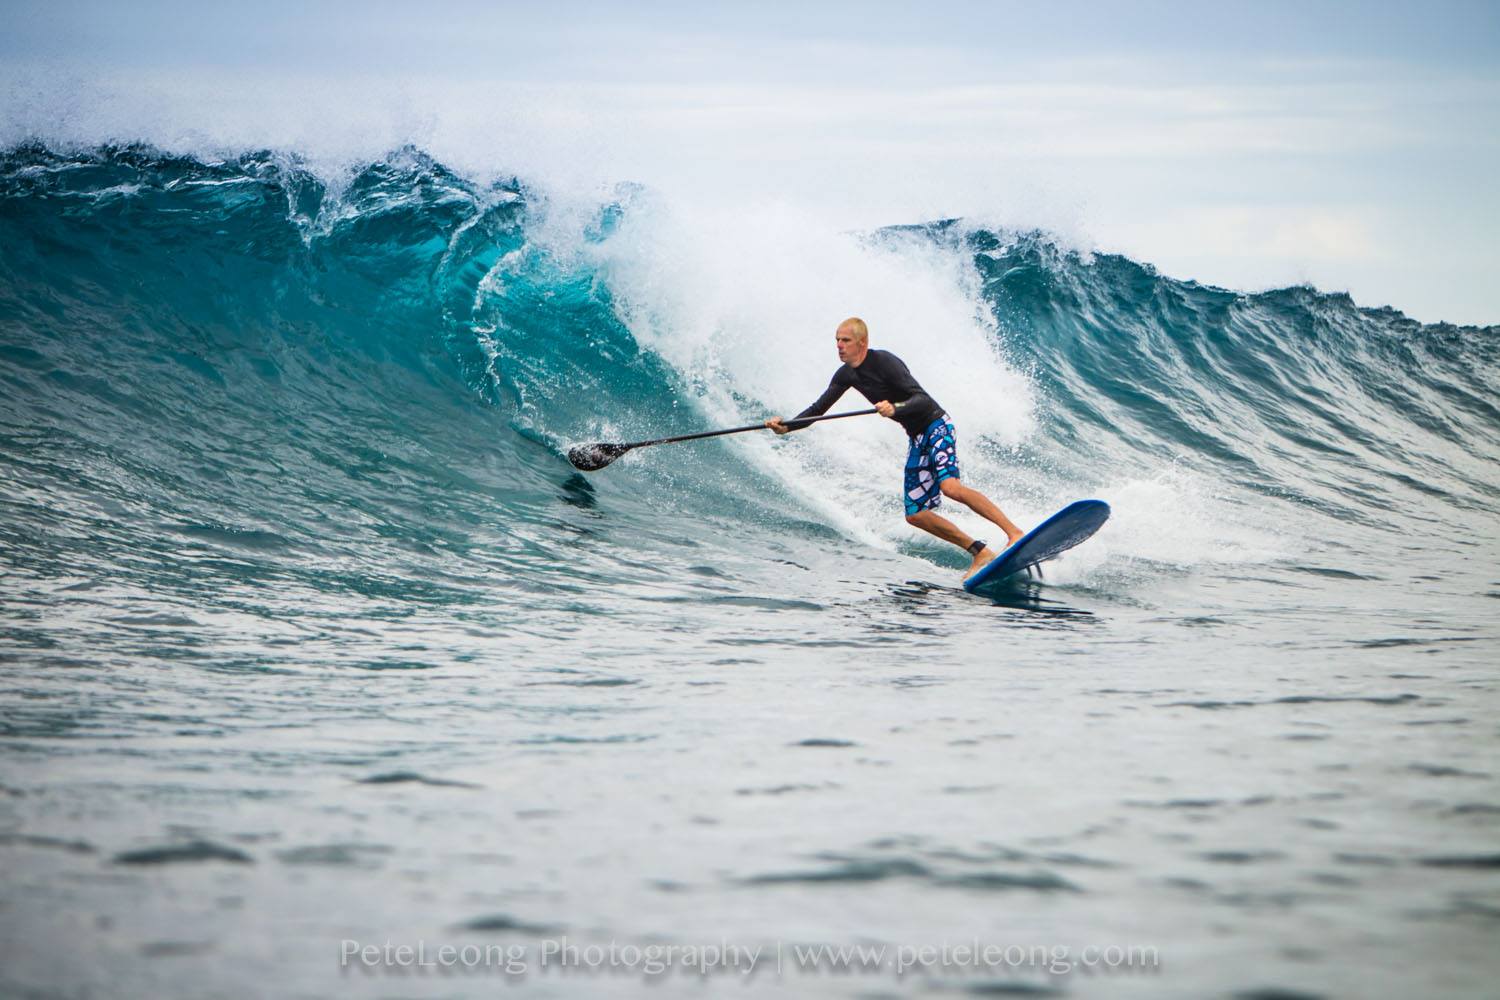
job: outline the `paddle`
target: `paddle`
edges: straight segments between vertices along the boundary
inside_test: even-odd
[[[765,429],[765,425],[762,423],[727,429],[703,432],[624,444],[602,443],[575,446],[568,451],[568,458],[575,467],[583,471],[596,471],[605,467],[630,450],[647,446],[693,440]],[[866,409],[841,413],[795,419],[789,422],[800,427],[814,422],[877,413],[874,407]]]

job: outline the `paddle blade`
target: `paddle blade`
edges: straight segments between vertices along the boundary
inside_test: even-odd
[[[581,471],[596,471],[605,467],[631,449],[632,445],[601,443],[574,446],[569,450],[568,457],[571,463]]]

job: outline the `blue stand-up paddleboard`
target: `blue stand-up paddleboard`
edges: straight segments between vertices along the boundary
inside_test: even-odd
[[[1009,547],[1000,555],[963,582],[964,590],[985,596],[1002,589],[1017,575],[1046,560],[1054,558],[1091,537],[1110,517],[1110,506],[1101,500],[1089,499],[1074,502],[1050,517]]]

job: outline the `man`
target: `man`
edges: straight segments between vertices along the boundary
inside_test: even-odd
[[[1024,535],[985,494],[961,484],[955,446],[955,428],[941,406],[926,394],[900,359],[890,352],[869,349],[867,325],[855,316],[841,323],[836,332],[836,347],[842,365],[834,374],[825,393],[788,423],[778,416],[764,423],[779,436],[810,425],[796,422],[802,418],[824,414],[851,387],[861,392],[883,416],[900,422],[910,439],[905,469],[904,503],[907,522],[965,550],[973,557],[965,578],[995,558],[998,553],[961,531],[955,524],[935,512],[944,495],[966,506],[1002,529],[1011,545]]]

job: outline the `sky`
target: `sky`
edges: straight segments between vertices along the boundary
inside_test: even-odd
[[[139,141],[206,155],[270,145],[330,163],[374,157],[408,142],[473,175],[520,175],[564,195],[586,196],[629,181],[704,208],[796,205],[830,227],[863,228],[956,216],[1059,233],[1069,244],[1129,255],[1169,275],[1249,291],[1304,282],[1430,321],[1500,324],[1500,253],[1500,3],[1245,3],[770,2],[754,3],[263,2],[237,5],[0,0],[0,143]]]

